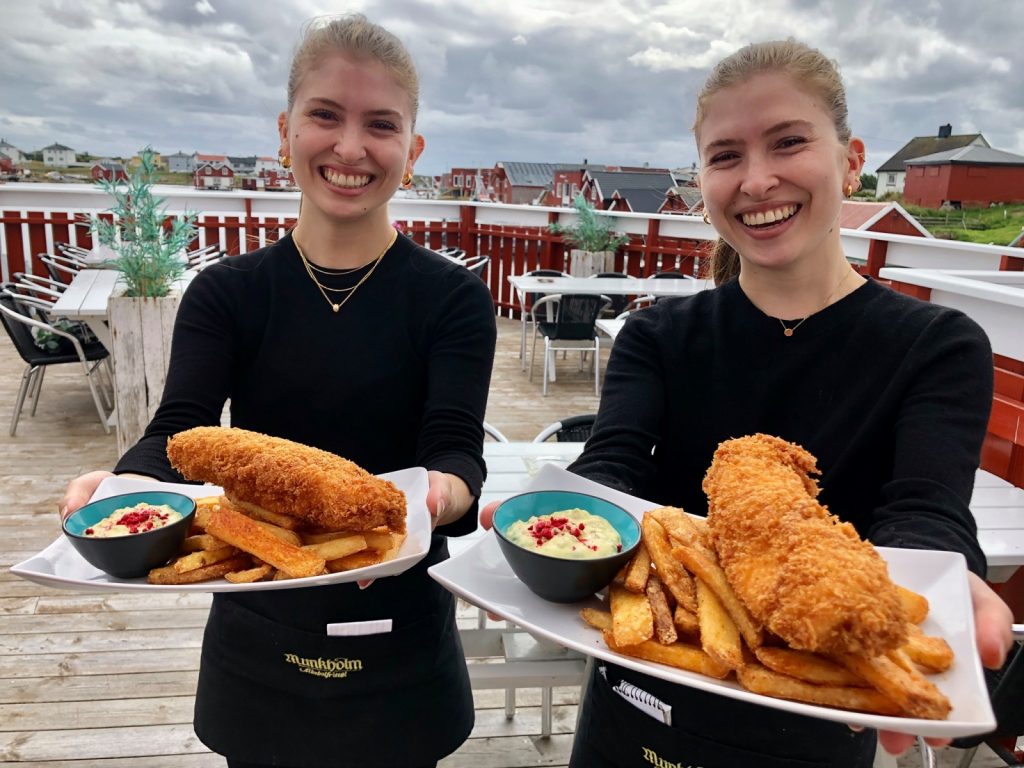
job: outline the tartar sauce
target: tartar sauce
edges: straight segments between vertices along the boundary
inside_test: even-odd
[[[581,509],[570,509],[541,516],[533,516],[524,521],[517,521],[506,529],[505,536],[511,541],[525,548],[537,550],[546,555],[569,559],[580,559],[602,557],[620,552],[622,548],[621,539],[618,533],[606,519]]]

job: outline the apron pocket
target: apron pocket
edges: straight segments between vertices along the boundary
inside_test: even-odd
[[[444,615],[430,613],[387,633],[359,636],[338,636],[309,632],[278,623],[228,600],[216,600],[212,606],[204,640],[204,659],[227,675],[248,679],[259,686],[306,698],[328,699],[381,693],[414,685],[435,671]]]
[[[837,764],[833,761],[819,761],[777,756],[757,751],[760,745],[751,742],[749,750],[734,744],[713,741],[684,729],[687,715],[685,709],[673,707],[673,726],[668,726],[641,711],[615,693],[610,682],[598,673],[590,677],[588,692],[587,713],[576,736],[577,743],[592,745],[593,757],[588,759],[586,747],[574,752],[573,765],[612,765],[618,768],[649,768],[660,765],[685,766],[692,768],[734,768],[746,765],[762,768],[828,768]],[[743,723],[736,723],[736,732],[739,739],[743,738]],[[723,717],[728,717],[727,711],[723,709]],[[764,745],[770,750],[772,745]]]

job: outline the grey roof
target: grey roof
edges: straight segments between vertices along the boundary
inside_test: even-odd
[[[114,171],[115,172],[124,170],[124,166],[119,162],[112,161],[112,160],[105,159],[96,162],[92,165],[97,166],[97,165],[106,170]]]
[[[498,164],[503,168],[510,183],[514,186],[543,187],[552,183],[556,167],[563,167],[567,164],[516,162],[508,162],[502,161]]]
[[[618,190],[625,197],[624,190],[657,190],[664,198],[664,192],[676,185],[670,173],[666,172],[613,172],[591,171],[588,176],[597,184],[602,199],[608,199],[614,191]]]
[[[973,164],[990,165],[1024,165],[1024,156],[1001,150],[973,145],[935,153],[905,161],[907,165]]]
[[[942,138],[935,136],[915,137],[896,153],[876,169],[876,173],[905,171],[905,164],[907,160],[966,146],[979,139],[983,146],[988,147],[988,143],[981,134],[954,135]]]
[[[0,148],[5,148],[3,147],[18,149],[14,145],[9,143],[4,138],[0,138]]]
[[[656,213],[661,206],[665,199],[665,193],[650,187],[638,189],[620,188],[612,189],[612,194],[617,192],[621,198],[625,198],[629,203],[631,211],[639,213]]]
[[[681,185],[673,188],[672,191],[681,198],[682,201],[691,209],[702,200],[702,195],[699,187],[688,185]]]
[[[71,148],[58,143],[55,143],[42,149],[47,150],[56,150],[75,151]]]

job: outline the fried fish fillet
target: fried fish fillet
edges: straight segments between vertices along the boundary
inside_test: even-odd
[[[842,522],[816,501],[819,489],[809,475],[818,473],[815,458],[802,447],[768,435],[758,434],[722,442],[702,483],[709,500],[708,526],[728,581],[754,616],[795,649],[827,653],[849,653],[877,656],[906,642],[906,616],[884,561],[870,544],[861,539],[852,525]]]
[[[167,453],[172,466],[188,479],[214,483],[223,487],[227,495],[279,514],[301,519],[328,530],[365,530],[384,525],[396,533],[406,532],[406,502],[404,494],[391,483],[374,476],[352,462],[329,452],[284,439],[236,428],[198,427],[178,433],[168,440]]]

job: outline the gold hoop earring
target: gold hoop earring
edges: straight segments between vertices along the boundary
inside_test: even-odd
[[[407,172],[402,178],[401,183],[402,187],[407,189],[412,186],[413,178],[413,174]]]
[[[286,169],[291,168],[292,164],[290,156],[282,153],[279,157],[279,163],[282,167]]]
[[[707,224],[710,224],[709,214],[708,214],[707,210],[704,210],[702,217],[704,222]]]
[[[848,184],[846,188],[845,189],[845,195],[846,199],[851,197],[853,193],[853,189],[854,189],[852,184]]]

